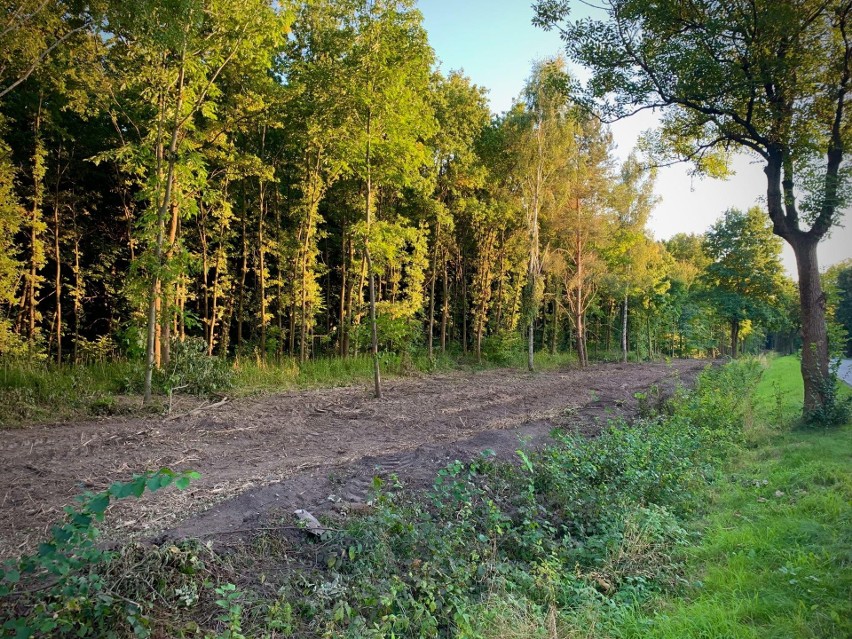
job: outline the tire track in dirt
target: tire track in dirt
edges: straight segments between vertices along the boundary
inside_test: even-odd
[[[387,386],[383,400],[374,400],[364,386],[296,392],[239,400],[207,412],[168,421],[161,418],[119,419],[56,425],[0,432],[0,557],[16,554],[33,545],[81,490],[101,490],[114,481],[166,465],[176,470],[192,468],[203,474],[186,492],[171,490],[111,507],[105,528],[111,538],[152,535],[155,531],[174,528],[176,535],[206,535],[253,523],[273,508],[330,507],[327,497],[333,492],[348,501],[362,500],[375,471],[396,472],[409,483],[429,485],[436,471],[449,460],[469,458],[486,448],[510,457],[524,436],[541,443],[555,425],[570,426],[593,434],[611,416],[635,412],[634,394],[656,384],[672,387],[678,377],[689,384],[707,362],[683,360],[670,363],[608,364],[533,373],[502,369],[471,374],[435,375],[417,379],[393,379]]]

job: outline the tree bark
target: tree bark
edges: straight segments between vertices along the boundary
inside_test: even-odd
[[[436,225],[435,247],[434,247],[431,267],[430,296],[427,348],[427,354],[430,361],[433,357],[433,350],[435,315],[435,302],[437,271],[437,258],[439,249],[440,233],[440,225],[439,221]]]
[[[731,321],[730,331],[731,329],[731,352],[732,358],[736,359],[738,355],[739,337],[740,321],[736,319]]]
[[[61,296],[62,292],[61,275],[61,266],[60,237],[61,231],[59,209],[59,179],[57,178],[56,192],[54,198],[54,221],[54,248],[55,270],[55,316],[56,346],[56,363],[61,365],[62,359],[62,313]]]
[[[258,225],[257,229],[258,237],[258,280],[260,335],[260,358],[262,362],[266,362],[267,350],[266,338],[267,333],[266,292],[266,278],[264,221],[266,212],[265,183],[262,177],[259,181],[258,192]],[[265,126],[263,137],[265,142]]]
[[[446,353],[446,348],[447,330],[449,314],[449,293],[447,261],[445,254],[443,264],[443,292],[442,309],[441,330],[440,341],[442,354]]]
[[[803,413],[805,417],[826,405],[831,396],[827,331],[825,315],[826,299],[821,287],[816,246],[830,227],[833,211],[833,193],[827,192],[836,188],[835,178],[843,155],[839,132],[835,130],[835,139],[829,151],[829,164],[826,176],[826,205],[809,232],[799,230],[799,217],[793,193],[792,171],[789,160],[785,163],[785,150],[778,145],[770,145],[765,173],[767,177],[767,201],[769,216],[773,223],[773,232],[787,241],[793,249],[796,258],[800,304],[801,331],[803,340],[801,368],[804,385]]]
[[[826,298],[821,288],[817,254],[818,240],[803,238],[792,244],[797,263],[803,345],[801,367],[805,387],[804,410],[805,416],[825,406],[831,391],[829,385],[834,382],[830,377],[827,331],[825,318]]]
[[[365,200],[367,229],[367,237],[365,241],[365,252],[369,281],[369,307],[372,342],[371,346],[374,374],[374,392],[377,399],[382,397],[380,366],[378,355],[378,344],[376,310],[376,299],[375,278],[369,248],[369,236],[372,219],[371,203],[372,197],[371,164],[371,115],[368,110],[367,121],[366,174],[366,196]]]
[[[177,101],[169,146],[164,191],[161,199],[157,204],[157,229],[155,249],[155,271],[152,277],[149,291],[148,326],[146,349],[146,367],[144,383],[143,405],[149,404],[152,398],[152,385],[153,371],[157,357],[156,349],[158,324],[157,319],[160,305],[161,273],[163,254],[165,216],[171,204],[179,131],[178,123],[182,110],[186,47],[182,50],[177,87]],[[162,166],[163,157],[162,138],[162,128],[158,132],[158,168]],[[165,112],[165,97],[161,94],[161,115]],[[162,127],[162,116],[158,126]]]

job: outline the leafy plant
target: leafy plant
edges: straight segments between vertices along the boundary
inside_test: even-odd
[[[154,492],[173,484],[182,490],[200,475],[194,471],[175,472],[163,467],[159,471],[138,475],[128,482],[115,482],[107,490],[96,493],[86,492],[76,498],[76,505],[65,507],[66,520],[53,526],[48,539],[40,544],[36,553],[4,563],[0,575],[0,607],[7,619],[2,626],[5,632],[19,639],[33,637],[114,636],[116,626],[125,625],[137,637],[148,637],[148,622],[144,603],[131,600],[110,588],[103,577],[103,569],[116,554],[97,544],[100,533],[95,524],[102,521],[112,501],[132,497],[141,497],[145,491]]]
[[[224,358],[208,356],[205,341],[199,338],[187,338],[183,340],[176,340],[172,343],[168,368],[161,372],[160,382],[169,394],[180,390],[190,394],[206,395],[230,388],[233,382],[233,369]]]

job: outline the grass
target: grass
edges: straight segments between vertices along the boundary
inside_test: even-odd
[[[0,427],[19,426],[42,420],[69,420],[102,415],[139,412],[141,405],[141,391],[144,368],[142,362],[116,360],[77,365],[56,365],[51,362],[0,359]],[[309,388],[332,387],[373,383],[372,358],[366,354],[343,359],[338,357],[320,357],[300,364],[297,359],[289,358],[265,362],[252,358],[239,358],[233,362],[233,385],[227,392],[233,396],[246,396]],[[479,364],[471,354],[454,353],[438,354],[430,360],[425,354],[403,355],[386,353],[381,355],[381,371],[385,378],[459,370],[470,372],[504,366],[526,370],[526,353],[512,352],[495,359],[485,359]],[[547,370],[572,364],[577,360],[572,354],[539,352],[535,356],[537,370]]]
[[[124,361],[100,362],[75,366],[68,365],[58,366],[51,363],[36,361],[0,361],[0,427],[47,419],[62,419],[86,415],[112,414],[121,410],[116,398],[125,393],[142,371],[140,364]]]
[[[758,425],[776,429],[783,428],[798,420],[801,416],[804,393],[803,384],[801,376],[800,360],[795,356],[787,356],[772,359],[753,395],[753,407]],[[847,393],[849,388],[844,386]]]
[[[262,362],[256,359],[241,359],[234,363],[235,377],[234,386],[236,394],[243,395],[307,388],[331,387],[371,383],[373,378],[373,365],[371,355],[359,355],[347,358],[323,357],[309,360],[303,364],[292,358],[286,358],[272,362]],[[478,364],[473,355],[457,353],[436,354],[431,360],[423,353],[408,355],[385,353],[380,356],[381,370],[384,377],[394,377],[460,370],[469,372],[504,367],[525,370],[527,365],[526,354],[514,352],[495,360],[484,359]],[[536,370],[549,370],[577,363],[574,354],[539,352],[535,356]]]
[[[699,524],[703,534],[701,542],[686,551],[686,580],[691,584],[684,591],[632,609],[609,625],[605,636],[668,639],[793,638],[835,639],[852,636],[852,429],[852,423],[832,430],[770,432],[795,421],[800,413],[803,392],[798,360],[793,356],[774,359],[754,394],[755,428],[765,434],[753,448],[743,451],[726,473],[726,479],[715,486],[705,519]],[[848,395],[851,389],[844,387],[841,393]]]

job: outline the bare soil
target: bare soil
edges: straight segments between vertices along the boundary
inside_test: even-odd
[[[386,385],[384,398],[376,401],[364,386],[296,392],[240,400],[178,419],[132,418],[39,426],[0,432],[0,557],[14,556],[32,547],[79,492],[104,490],[112,481],[129,479],[133,474],[164,467],[198,470],[203,476],[185,491],[169,490],[112,506],[103,527],[109,539],[154,538],[159,540],[191,537],[221,541],[252,532],[273,517],[302,507],[318,515],[344,504],[363,503],[374,475],[394,473],[410,488],[430,486],[438,470],[453,459],[468,460],[487,448],[510,460],[519,447],[536,448],[547,442],[554,428],[574,429],[592,436],[614,418],[632,416],[638,410],[634,394],[655,386],[669,393],[679,381],[688,386],[708,362],[683,360],[670,363],[606,364],[533,373],[504,369],[393,380]]]

